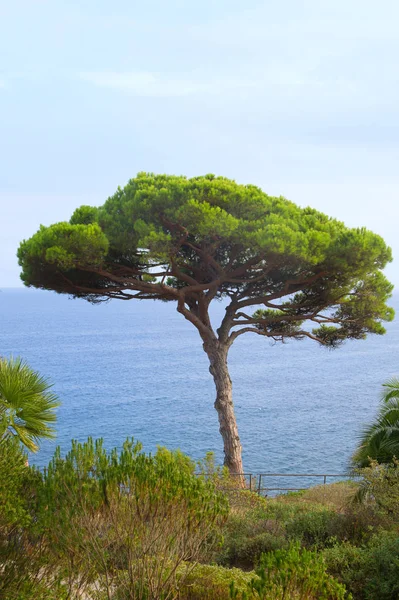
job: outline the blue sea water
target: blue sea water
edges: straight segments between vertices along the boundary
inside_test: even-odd
[[[119,446],[128,435],[142,441],[145,451],[153,451],[158,444],[180,449],[195,459],[203,457],[208,450],[214,451],[220,463],[223,456],[216,411],[213,407],[215,393],[206,358],[197,331],[176,312],[175,305],[149,301],[112,302],[94,306],[82,300],[72,300],[54,293],[23,289],[3,289],[0,293],[0,355],[23,356],[30,365],[54,382],[54,388],[62,402],[58,415],[56,442],[45,441],[31,462],[43,467],[47,464],[57,443],[66,452],[72,439],[85,440],[88,436],[103,437],[107,447]],[[246,472],[301,472],[340,473],[346,468],[362,427],[376,414],[382,382],[399,373],[399,319],[387,325],[387,336],[371,336],[365,341],[348,342],[340,350],[328,351],[310,340],[274,345],[264,338],[249,334],[240,337],[230,350],[229,363],[233,383],[234,398]],[[212,316],[216,323],[224,313],[223,303],[216,303]],[[389,303],[399,311],[399,296],[395,295]]]

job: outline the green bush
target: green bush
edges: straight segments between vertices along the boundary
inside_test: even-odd
[[[253,508],[237,511],[231,513],[224,527],[224,544],[215,559],[219,564],[244,568],[253,568],[257,563],[262,553],[285,547],[287,546],[284,527],[278,523],[276,519],[268,518],[268,514],[264,504],[256,506]]]
[[[373,536],[367,547],[363,552],[363,567],[361,570],[361,574],[364,581],[364,597],[368,600],[397,600],[399,597],[399,537],[398,533],[392,532],[382,532]]]
[[[324,510],[310,510],[297,515],[286,524],[287,536],[291,539],[297,540],[303,545],[308,548],[323,548],[332,544],[332,539],[340,533],[341,527],[342,516],[333,511],[322,509]]]
[[[398,600],[399,596],[399,536],[397,532],[390,532],[382,531],[372,536],[367,545],[356,547],[348,543],[337,545],[324,551],[328,571],[341,580],[353,594],[356,600]]]
[[[217,562],[224,565],[246,568],[253,568],[257,563],[262,552],[267,552],[288,547],[290,541],[297,541],[306,548],[313,549],[321,549],[331,546],[338,540],[348,540],[359,544],[372,534],[374,523],[368,511],[362,507],[354,506],[344,512],[328,509],[319,504],[304,502],[296,497],[268,500],[252,509],[231,512],[224,529],[224,544],[222,549],[216,557]]]
[[[380,522],[376,517],[374,513],[360,506],[353,506],[348,508],[343,512],[339,513],[333,510],[325,509],[316,509],[309,507],[307,511],[298,513],[286,523],[286,530],[288,538],[299,541],[304,546],[308,548],[321,549],[332,546],[337,540],[342,541],[349,541],[356,544],[362,543],[369,537]]]
[[[19,586],[17,590],[8,593],[6,600],[70,600],[66,586],[55,582],[47,583],[35,580],[27,580]]]
[[[355,546],[348,542],[337,543],[330,548],[324,550],[323,554],[328,572],[342,582],[353,595],[356,600],[364,597],[362,590],[365,582],[364,581],[362,572],[363,568],[363,552],[361,547]]]
[[[32,531],[35,524],[35,512],[34,508],[37,494],[37,487],[41,480],[40,474],[26,465],[27,456],[22,452],[19,442],[16,438],[7,437],[0,440],[0,568],[1,572],[0,583],[0,598],[6,598],[12,600],[19,597],[23,590],[26,598],[40,598],[39,589],[35,579],[41,568],[41,545],[37,544]]]
[[[284,525],[293,519],[298,515],[306,513],[310,510],[322,510],[325,508],[321,505],[316,503],[312,504],[305,503],[302,498],[302,496],[297,496],[291,497],[287,495],[283,495],[274,499],[269,499],[264,513],[264,518],[274,519]]]
[[[194,464],[181,453],[160,448],[155,455],[146,455],[141,450],[141,445],[127,439],[121,451],[106,452],[100,439],[94,442],[90,439],[84,445],[73,441],[71,451],[62,459],[59,449],[44,474],[40,500],[41,512],[39,516],[41,531],[52,552],[54,569],[61,572],[70,590],[74,590],[78,579],[81,592],[89,592],[95,584],[110,595],[116,587],[120,596],[135,599],[160,598],[168,594],[169,600],[176,597],[176,570],[181,561],[195,561],[204,557],[218,540],[220,524],[227,514],[228,507],[226,498],[215,489],[214,484],[194,475]]]
[[[358,492],[355,498],[356,502],[369,507],[375,507],[382,516],[386,516],[391,521],[396,524],[399,520],[399,461],[395,459],[390,463],[386,464],[379,464],[375,461],[371,461],[370,466],[357,471],[362,478]]]
[[[30,471],[26,465],[27,457],[22,451],[17,439],[15,438],[0,438],[0,504],[1,508],[0,517],[0,536],[14,526],[23,525],[29,523],[30,517],[25,494],[26,484]]]
[[[262,553],[270,552],[279,549],[284,548],[288,546],[288,542],[284,535],[276,535],[269,531],[256,534],[252,537],[240,537],[234,538],[230,537],[228,547],[226,547],[224,552],[221,556],[221,560],[224,564],[240,566],[242,568],[252,568],[257,565]]]
[[[273,553],[262,555],[260,564],[256,571],[257,578],[252,579],[246,593],[240,595],[233,587],[231,591],[231,599],[237,599],[248,600],[248,598],[254,598],[262,600],[348,600],[353,597],[345,591],[345,587],[333,578],[326,570],[326,566],[320,554],[300,548],[299,544],[295,544],[287,550],[278,550]]]
[[[234,568],[225,568],[220,566],[210,565],[197,565],[195,568],[179,587],[180,591],[180,600],[229,600],[232,583],[237,592],[242,593],[248,589],[249,584],[256,575],[253,571],[247,572]]]

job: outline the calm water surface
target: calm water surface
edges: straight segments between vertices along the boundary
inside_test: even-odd
[[[54,293],[20,289],[3,289],[0,293],[0,309],[1,355],[21,355],[36,369],[51,379],[62,402],[58,415],[56,442],[45,442],[31,461],[40,466],[47,465],[57,442],[65,452],[72,438],[84,441],[88,436],[103,437],[107,447],[119,446],[128,435],[143,442],[145,450],[153,451],[158,444],[181,449],[194,458],[200,458],[209,450],[215,451],[218,461],[222,461],[222,447],[216,412],[213,407],[214,391],[206,357],[196,330],[176,312],[174,305],[151,301],[113,302],[94,306],[82,300],[72,300]],[[399,320],[387,325],[387,336],[371,336],[365,341],[349,342],[337,351],[327,351],[310,340],[273,345],[267,340],[250,334],[239,337],[230,352],[229,362],[233,383],[235,405],[243,449],[245,470],[254,472],[342,472],[346,467],[362,426],[374,416],[378,404],[381,382],[399,373]],[[224,314],[223,304],[215,304],[213,315],[215,322]],[[399,313],[399,296],[394,296],[390,303]]]

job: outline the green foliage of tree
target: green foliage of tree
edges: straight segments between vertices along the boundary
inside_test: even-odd
[[[15,435],[27,449],[33,452],[37,451],[40,438],[55,438],[55,433],[52,425],[56,420],[55,408],[59,406],[58,398],[51,390],[52,385],[35,371],[25,362],[20,358],[0,358],[0,440]]]
[[[22,242],[18,251],[23,280],[26,285],[73,295],[95,302],[111,299],[156,299],[175,302],[178,311],[198,330],[208,357],[217,392],[216,407],[224,443],[225,463],[232,472],[242,472],[241,447],[233,408],[231,382],[227,367],[228,350],[235,339],[245,333],[253,333],[276,341],[309,338],[327,347],[337,347],[346,339],[362,339],[369,333],[384,334],[383,322],[393,319],[393,311],[385,304],[393,289],[381,271],[392,258],[391,251],[380,237],[363,228],[353,229],[311,208],[301,208],[282,197],[271,197],[254,185],[240,185],[226,178],[209,175],[188,179],[184,177],[140,173],[98,208],[84,206],[77,209],[70,221],[40,228],[30,239]],[[223,298],[227,301],[225,316],[215,331],[208,316],[211,301]]]
[[[370,465],[370,459],[379,463],[391,463],[395,457],[399,457],[399,380],[394,378],[382,385],[384,389],[382,393],[381,401],[378,413],[375,419],[370,425],[366,427],[362,435],[357,449],[353,456],[352,461],[353,466],[359,468],[363,468]]]

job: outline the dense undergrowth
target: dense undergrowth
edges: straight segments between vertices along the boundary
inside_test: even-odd
[[[329,600],[351,598],[355,600],[397,600],[399,596],[399,468],[396,463],[383,467],[373,464],[363,471],[361,483],[345,482],[312,488],[306,492],[266,499],[237,487],[222,470],[215,468],[210,456],[198,466],[181,453],[161,449],[153,456],[143,454],[140,445],[128,440],[121,451],[105,452],[101,442],[89,441],[85,444],[74,444],[65,459],[57,451],[48,468],[42,473],[25,465],[25,458],[16,443],[0,443],[0,598],[7,600],[65,600],[69,599],[112,600]]]

